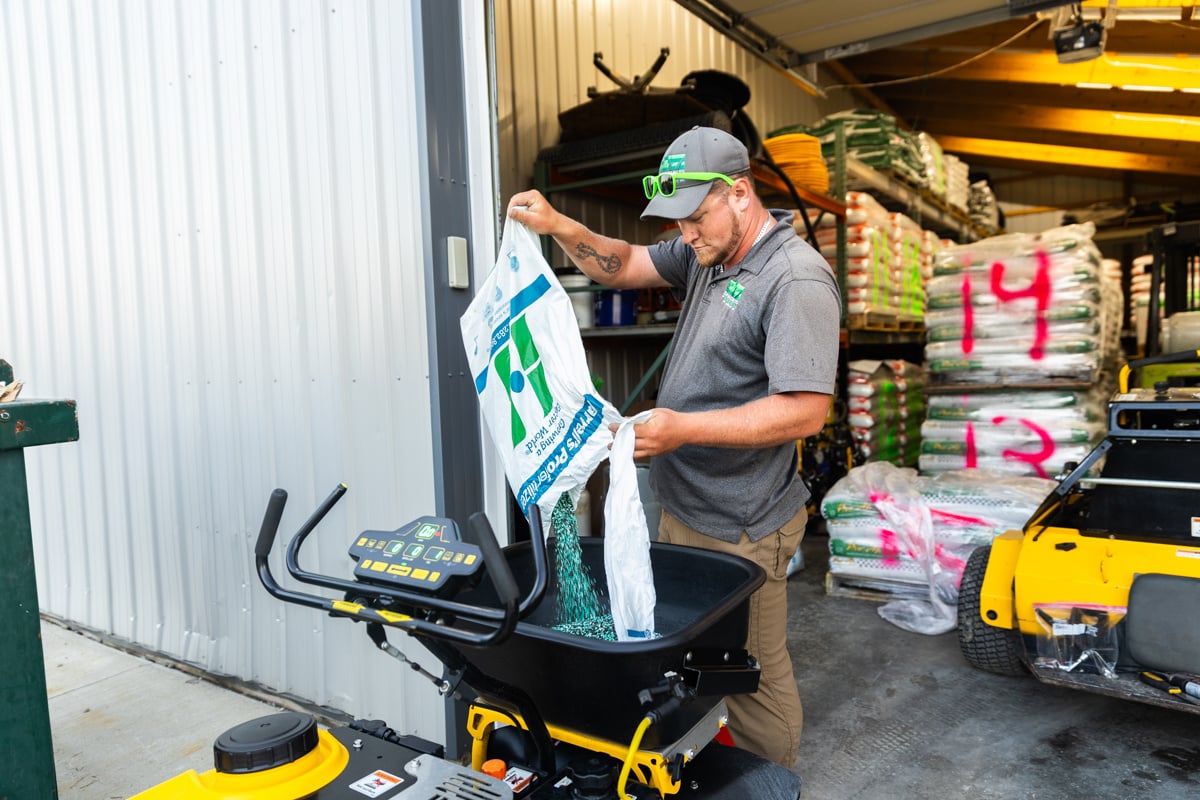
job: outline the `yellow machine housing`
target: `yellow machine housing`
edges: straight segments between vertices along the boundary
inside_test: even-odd
[[[1041,681],[1200,712],[1200,701],[1187,705],[1146,678],[1149,672],[1200,673],[1200,625],[1178,620],[1178,596],[1200,597],[1200,388],[1159,383],[1152,389],[1130,388],[1128,368],[1120,376],[1120,390],[1109,402],[1108,435],[1078,464],[1067,465],[1067,472],[1022,530],[1009,530],[972,554],[964,570],[958,601],[960,647],[969,664],[985,670],[1012,676],[1031,669]],[[1199,353],[1186,352],[1144,360],[1159,364],[1197,361]]]

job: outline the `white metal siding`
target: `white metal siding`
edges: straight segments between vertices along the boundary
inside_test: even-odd
[[[312,540],[303,567],[347,575],[346,546],[359,529],[390,529],[433,508],[431,420],[417,140],[412,6],[408,3],[210,0],[206,2],[8,0],[0,12],[0,256],[3,266],[0,353],[27,382],[25,397],[75,398],[81,430],[79,442],[31,449],[27,454],[41,607],[60,617],[205,667],[441,741],[443,705],[430,685],[375,651],[359,626],[272,600],[258,584],[251,552],[269,493],[279,485],[291,494],[281,530],[288,535],[340,480],[351,488]],[[405,636],[391,641],[436,671],[432,658]],[[283,572],[279,545],[272,562]]]

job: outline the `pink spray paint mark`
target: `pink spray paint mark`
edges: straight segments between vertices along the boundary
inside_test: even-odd
[[[1041,478],[1048,478],[1049,474],[1040,464],[1052,457],[1056,449],[1055,445],[1049,433],[1042,427],[1028,420],[1022,419],[1016,421],[1034,433],[1041,440],[1041,449],[1033,454],[1010,449],[1002,450],[1002,456],[1007,459],[1023,462],[1030,465]],[[998,416],[993,419],[993,424],[998,426],[1006,422],[1007,418],[1003,416]]]
[[[933,554],[935,560],[940,564],[948,569],[960,574],[965,566],[965,561],[952,555],[947,553],[943,545],[937,544],[934,549]]]
[[[977,525],[990,526],[990,523],[982,518],[959,514],[936,509],[930,509],[931,517],[935,518],[942,522],[946,523],[962,525]]]
[[[973,307],[971,301],[971,284],[969,276],[964,276],[961,290],[963,306],[963,333],[961,345],[962,352],[967,355],[973,353],[974,341],[973,329],[974,321]]]
[[[1032,360],[1038,361],[1045,357],[1045,346],[1048,339],[1048,322],[1046,318],[1046,311],[1049,305],[1051,292],[1050,272],[1050,256],[1043,250],[1036,251],[1037,267],[1033,281],[1028,288],[1010,292],[1001,285],[1006,267],[1000,261],[992,264],[990,285],[992,293],[1002,302],[1011,302],[1020,298],[1033,297],[1036,303],[1036,312],[1034,338],[1029,354]]]
[[[879,531],[882,557],[885,562],[893,563],[899,561],[900,550],[895,532],[888,529],[881,528]]]
[[[972,469],[977,468],[978,460],[974,426],[972,422],[966,422],[966,444],[965,465],[967,469]]]

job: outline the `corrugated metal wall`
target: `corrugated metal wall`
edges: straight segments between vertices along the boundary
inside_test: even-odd
[[[81,440],[27,452],[41,606],[54,615],[199,665],[362,716],[382,716],[398,729],[442,740],[443,704],[429,684],[375,652],[359,626],[276,602],[261,589],[253,569],[252,548],[268,495],[278,485],[291,492],[282,528],[290,533],[340,480],[352,489],[312,540],[305,568],[347,575],[346,546],[359,529],[391,529],[434,508],[429,359],[414,86],[414,5],[405,2],[203,2],[53,2],[9,0],[0,14],[0,260],[3,264],[0,353],[27,382],[24,396],[77,399]],[[434,670],[433,659],[406,636],[392,641]]]
[[[558,114],[587,101],[589,85],[604,93],[618,88],[593,65],[593,53],[602,52],[606,66],[626,79],[647,72],[665,46],[671,54],[650,86],[661,89],[679,86],[686,74],[699,70],[720,70],[740,77],[751,89],[751,98],[745,110],[762,136],[784,125],[815,121],[827,114],[854,105],[848,94],[839,91],[822,100],[808,94],[788,78],[671,0],[495,0],[501,204],[515,192],[531,187],[538,151],[559,141]],[[619,406],[667,341],[662,336],[624,343],[624,347],[599,347],[588,350],[593,372],[608,377],[604,395]],[[557,207],[602,233],[636,242],[650,242],[662,228],[657,224],[640,222],[630,208],[581,194],[557,194],[551,199]],[[554,266],[567,266],[566,257],[555,247],[551,261]]]

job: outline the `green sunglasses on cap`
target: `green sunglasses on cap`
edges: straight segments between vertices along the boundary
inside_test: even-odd
[[[728,185],[733,186],[734,180],[725,174],[706,172],[675,172],[647,176],[643,177],[643,188],[647,199],[653,199],[655,195],[660,193],[666,197],[673,196],[677,188],[677,181],[686,180],[705,182],[719,179],[725,181]]]

